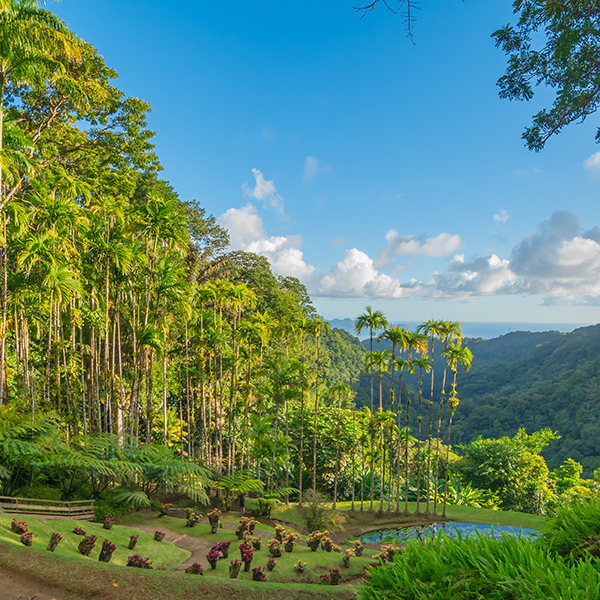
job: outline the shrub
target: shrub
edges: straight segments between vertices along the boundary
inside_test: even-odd
[[[218,562],[221,558],[222,557],[221,552],[217,549],[219,548],[213,547],[206,556],[207,560],[211,566],[211,567],[214,571]]]
[[[242,564],[242,562],[236,559],[236,560],[230,562],[229,571],[229,577],[232,578],[237,578]]]
[[[61,535],[57,533],[52,533],[50,537],[50,539],[47,548],[48,551],[54,552],[58,544],[62,539]]]
[[[253,559],[253,550],[250,548],[248,548],[242,552],[242,560],[244,563],[244,569],[247,573],[250,569],[251,563]]]
[[[95,545],[97,539],[95,535],[86,536],[81,540],[78,546],[78,549],[81,554],[88,557],[91,553]]]
[[[110,530],[115,523],[116,521],[115,517],[114,517],[107,515],[104,520],[103,527],[103,529],[108,530]]]
[[[102,549],[101,549],[99,557],[99,561],[107,563],[111,561],[112,555],[116,548],[116,545],[112,544],[112,543],[105,539],[102,545]]]
[[[86,535],[86,533],[83,529],[79,527],[75,527],[73,531],[74,534],[84,536]]]
[[[269,571],[273,571],[276,565],[276,562],[274,558],[272,557],[271,556],[268,560],[267,564],[267,568]]]
[[[185,571],[186,574],[197,574],[202,575],[203,573],[203,569],[200,563],[195,563],[188,567]]]
[[[219,520],[221,515],[221,511],[216,508],[209,512],[207,516],[209,520],[211,527],[211,533],[216,534],[219,524]]]
[[[20,535],[20,540],[23,545],[28,546],[32,546],[32,542],[33,534],[32,532],[27,532]]]
[[[342,556],[343,564],[345,568],[349,568],[350,564],[350,558],[355,557],[356,555],[354,551],[349,549],[344,552]]]
[[[328,585],[331,583],[330,576],[328,573],[327,574],[323,574],[319,576],[320,579],[322,584],[324,584]]]
[[[189,527],[194,527],[199,521],[202,515],[192,508],[186,508],[186,519],[187,517],[186,526]]]
[[[133,550],[135,547],[138,540],[138,535],[131,535],[130,538],[128,546],[128,549]]]
[[[285,528],[282,525],[278,524],[275,527],[275,539],[281,543],[283,543],[283,537],[285,532]]]
[[[270,554],[274,557],[281,557],[282,553],[279,540],[275,539],[271,539],[268,545]]]
[[[143,558],[138,555],[133,555],[128,557],[126,566],[144,569],[153,569],[152,564],[149,560],[149,557]]]
[[[329,573],[331,585],[338,585],[341,579],[341,575],[339,569],[329,569]]]
[[[223,558],[228,558],[229,556],[229,551],[231,543],[230,541],[226,542],[218,542],[216,546],[217,546],[217,548],[221,553]]]
[[[586,557],[592,557],[597,560],[600,556],[600,501],[596,500],[590,502],[582,503],[561,507],[553,518],[548,519],[543,530],[542,541],[547,548],[563,557],[569,557],[573,560],[579,560]]]
[[[11,530],[16,533],[20,535],[25,533],[28,531],[28,527],[26,523],[24,521],[20,522],[13,518],[12,522],[11,523]]]
[[[264,567],[261,568],[259,567],[252,569],[252,580],[254,581],[258,581],[262,582],[266,581],[266,578],[264,574]]]
[[[355,556],[360,557],[363,555],[364,549],[362,542],[359,540],[354,540],[352,543],[352,550],[355,554]]]
[[[154,536],[154,540],[159,541],[157,542],[162,542],[166,534],[163,532],[156,530]]]
[[[374,569],[369,569],[371,580],[363,586],[362,595],[363,600],[373,600],[384,597],[412,600],[425,600],[431,598],[467,598],[484,597],[490,600],[520,599],[527,600],[543,599],[548,600],[589,600],[598,596],[600,588],[600,574],[588,560],[583,560],[572,566],[550,553],[539,543],[515,536],[505,536],[500,539],[489,539],[483,535],[468,540],[445,538],[442,544],[421,546],[418,542],[409,542],[401,553],[396,553],[393,561]]]
[[[261,548],[262,539],[261,536],[257,536],[259,537],[252,537],[251,541],[252,545],[255,550],[260,550]]]
[[[300,560],[298,560],[294,567],[295,571],[299,573],[303,573],[305,570],[307,564],[305,561],[304,563]]]

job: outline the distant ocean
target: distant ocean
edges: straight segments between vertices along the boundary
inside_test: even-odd
[[[510,322],[462,322],[462,328],[463,334],[467,337],[489,339],[496,338],[511,332],[520,331],[527,331],[536,332],[551,331],[570,332],[580,327],[585,327],[591,325],[588,323],[542,323]],[[346,330],[354,334],[354,320],[348,319],[332,319],[330,322],[333,327],[338,327]],[[421,323],[417,321],[407,321],[405,322],[394,322],[393,325],[399,325],[413,329]],[[362,339],[368,338],[363,334]]]

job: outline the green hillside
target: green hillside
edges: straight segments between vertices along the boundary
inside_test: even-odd
[[[598,375],[600,371],[600,325],[579,329],[536,346],[531,352],[517,361],[492,364],[476,363],[470,373],[460,376],[460,406],[456,414],[454,444],[467,442],[479,436],[492,437],[515,434],[519,427],[525,427],[528,433],[547,426],[555,430],[563,437],[551,443],[544,454],[551,469],[570,457],[581,463],[588,475],[600,465],[600,391]]]

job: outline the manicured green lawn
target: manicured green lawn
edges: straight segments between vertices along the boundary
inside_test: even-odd
[[[540,529],[545,521],[545,517],[523,513],[457,506],[447,506],[447,520],[452,521],[469,522],[485,524]],[[375,502],[373,514],[368,511],[369,503],[365,502],[363,512],[360,511],[360,504],[356,503],[354,512],[351,512],[351,502],[337,503],[336,509],[346,518],[344,529],[352,529],[356,527],[376,527],[380,524],[387,524],[393,521],[399,524],[413,524],[418,522],[429,523],[439,520],[439,517],[414,517],[413,514],[416,509],[416,503],[409,502],[408,507],[411,514],[409,517],[400,516],[396,517],[386,512],[387,504],[381,517],[378,516],[379,503]],[[299,526],[303,525],[303,518],[299,511],[293,506],[289,508],[284,507],[273,511],[273,518],[293,523]],[[425,511],[425,505],[421,502],[421,511]],[[441,505],[439,511],[441,515]]]
[[[114,525],[111,530],[103,530],[102,524],[89,522],[64,519],[45,520],[41,518],[20,516],[16,520],[26,522],[29,527],[29,531],[33,532],[33,548],[45,551],[52,532],[58,532],[63,538],[59,543],[54,553],[59,556],[76,557],[86,561],[98,562],[103,540],[107,539],[116,545],[116,549],[112,555],[111,564],[126,566],[128,556],[137,554],[145,558],[149,557],[154,569],[169,570],[174,568],[186,560],[190,553],[177,547],[168,541],[158,542],[153,539],[153,534],[134,530],[128,527]],[[11,522],[13,517],[6,514],[0,514],[0,539],[8,543],[22,547],[18,534],[11,531]],[[94,534],[97,538],[96,544],[89,557],[82,556],[77,549],[82,537],[73,533],[74,527],[80,527],[89,535]],[[131,535],[139,535],[138,540],[134,550],[128,550],[129,539]]]

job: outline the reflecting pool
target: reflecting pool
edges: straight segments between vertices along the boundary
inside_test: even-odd
[[[380,530],[363,534],[358,538],[363,543],[388,543],[405,542],[409,540],[421,538],[422,540],[431,539],[443,534],[450,537],[457,538],[459,534],[464,538],[478,534],[498,538],[505,534],[529,537],[537,535],[538,531],[533,529],[474,523],[448,522],[443,524],[434,523],[420,527],[412,527]]]

